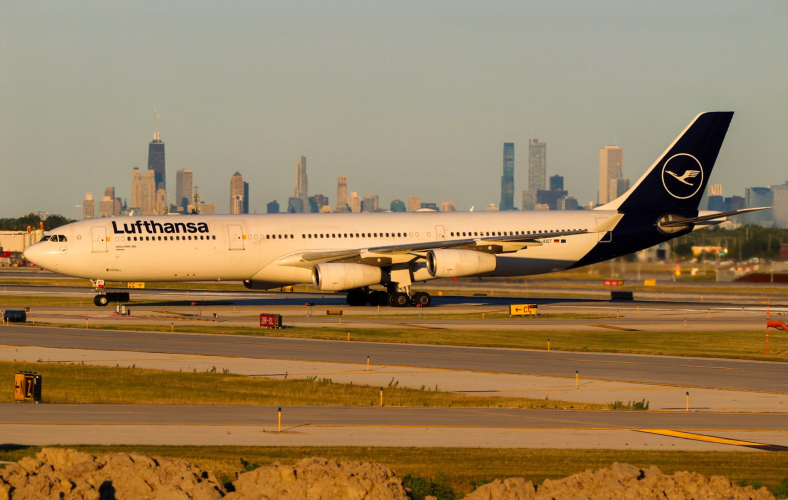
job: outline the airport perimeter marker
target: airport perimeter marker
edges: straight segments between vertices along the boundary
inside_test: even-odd
[[[687,390],[686,395],[686,411],[689,411],[689,393]]]
[[[579,372],[580,371],[576,370],[576,389],[579,389]]]
[[[383,387],[380,387],[380,407],[383,407]]]
[[[281,420],[282,410],[280,406],[278,409],[278,432],[281,433]]]

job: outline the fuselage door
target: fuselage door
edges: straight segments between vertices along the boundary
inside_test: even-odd
[[[440,225],[436,227],[436,235],[438,240],[443,240],[445,237],[445,233],[444,226]]]
[[[106,228],[102,226],[95,226],[91,228],[92,240],[92,252],[97,253],[103,252],[107,252],[107,245]]]
[[[242,227],[239,225],[228,225],[229,243],[229,250],[244,250],[244,244]]]

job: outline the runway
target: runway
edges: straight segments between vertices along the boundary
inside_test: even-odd
[[[372,364],[383,365],[574,378],[577,370],[583,379],[603,380],[679,386],[784,393],[788,393],[788,363],[602,353],[583,353],[534,351],[511,349],[352,342],[227,335],[162,333],[106,330],[87,330],[13,325],[0,328],[0,344],[6,345],[203,355],[212,356],[313,361],[364,364],[368,355]]]

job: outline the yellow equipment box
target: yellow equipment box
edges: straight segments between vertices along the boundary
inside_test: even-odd
[[[656,280],[652,279],[648,279],[650,280],[644,280],[644,286],[656,286]]]
[[[510,316],[538,316],[538,305],[534,304],[511,304],[510,307]]]
[[[127,288],[134,288],[141,289],[145,288],[145,283],[143,282],[127,282]]]
[[[37,402],[41,402],[42,380],[41,375],[34,372],[17,372],[14,376],[14,397],[15,401],[31,400]]]

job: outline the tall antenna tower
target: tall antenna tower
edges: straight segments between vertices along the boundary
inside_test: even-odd
[[[160,120],[157,108],[154,108],[154,129],[153,140],[156,142],[161,142],[160,133]]]
[[[199,186],[195,185],[194,187],[193,202],[193,208],[191,213],[196,215],[200,213],[199,210],[199,205],[201,200],[199,192],[198,193]]]

